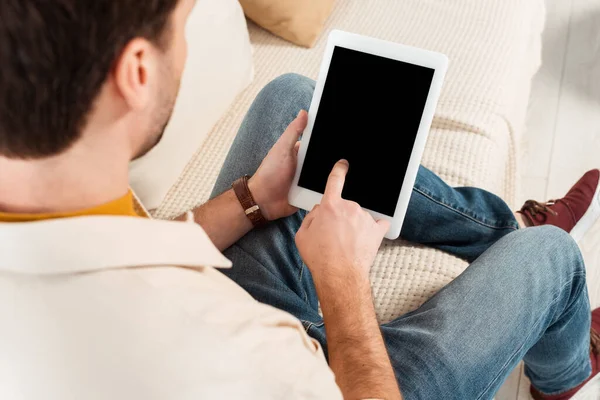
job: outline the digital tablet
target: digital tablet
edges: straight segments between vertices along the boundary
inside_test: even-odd
[[[296,174],[289,195],[289,204],[308,211],[321,202],[328,177],[335,163],[341,159],[347,159],[350,165],[342,195],[344,199],[357,202],[376,219],[387,219],[392,225],[385,238],[396,239],[400,233],[448,65],[448,58],[442,54],[340,31],[333,31],[330,35],[308,115],[308,124],[301,140]]]

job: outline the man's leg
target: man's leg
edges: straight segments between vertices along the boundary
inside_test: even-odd
[[[589,355],[590,307],[586,289],[584,264],[578,246],[567,233],[554,226],[521,230],[501,239],[471,265],[465,272],[416,311],[382,327],[399,381],[408,398],[447,398],[466,399],[491,398],[521,359],[525,359],[527,374],[538,389],[548,394],[569,389],[581,383],[591,373]]]
[[[452,188],[431,171],[421,166],[415,184],[401,233],[402,238],[411,242],[422,244],[442,250],[472,262],[497,241],[504,236],[518,229],[519,226],[512,211],[506,203],[496,195],[481,189],[469,187]]]

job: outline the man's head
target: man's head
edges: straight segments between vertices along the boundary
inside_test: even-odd
[[[0,147],[0,156],[15,159],[40,159],[59,155],[89,136],[91,144],[114,135],[115,143],[125,144],[131,151],[132,158],[146,152],[158,142],[171,115],[178,91],[187,53],[185,38],[185,24],[195,0],[1,0],[0,5]]]

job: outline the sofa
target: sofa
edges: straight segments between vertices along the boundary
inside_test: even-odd
[[[207,57],[192,60],[185,72],[182,91],[173,120],[151,160],[141,159],[134,162],[132,184],[142,201],[157,218],[172,218],[206,201],[237,130],[253,99],[264,85],[283,73],[294,72],[316,79],[328,31],[335,28],[441,52],[449,57],[450,65],[422,163],[452,185],[481,187],[499,195],[514,207],[519,185],[518,146],[524,128],[531,81],[541,62],[541,38],[544,22],[544,0],[401,0],[338,0],[314,49],[307,49],[293,45],[249,22],[247,27],[237,0],[202,0],[190,22],[190,51],[214,42],[217,49]],[[370,272],[378,319],[384,322],[415,309],[461,273],[468,266],[464,261],[439,251],[400,241],[385,241]],[[528,384],[519,367],[498,394],[498,399],[528,398]],[[157,185],[164,189],[152,198],[145,196],[147,185]],[[222,31],[227,20],[233,25],[228,33]],[[225,95],[214,88],[223,85]],[[222,11],[206,14],[213,7]],[[164,165],[157,171],[157,158]],[[203,92],[202,82],[208,86],[208,92]]]

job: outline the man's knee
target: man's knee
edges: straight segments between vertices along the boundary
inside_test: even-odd
[[[549,225],[528,228],[515,232],[516,238],[520,243],[519,245],[525,247],[524,251],[529,253],[534,260],[531,266],[537,270],[539,276],[543,275],[556,277],[558,275],[563,278],[569,279],[576,275],[585,275],[585,266],[578,245],[568,233],[557,227]]]
[[[253,108],[260,108],[262,112],[279,114],[284,113],[291,113],[295,115],[300,109],[308,109],[313,95],[315,85],[314,81],[304,76],[292,73],[288,73],[280,76],[268,83],[260,92],[254,102]]]
[[[263,93],[269,97],[276,97],[287,96],[292,94],[297,95],[309,94],[311,97],[315,87],[315,81],[302,75],[294,73],[286,73],[274,79],[267,84],[262,91],[261,94]]]

